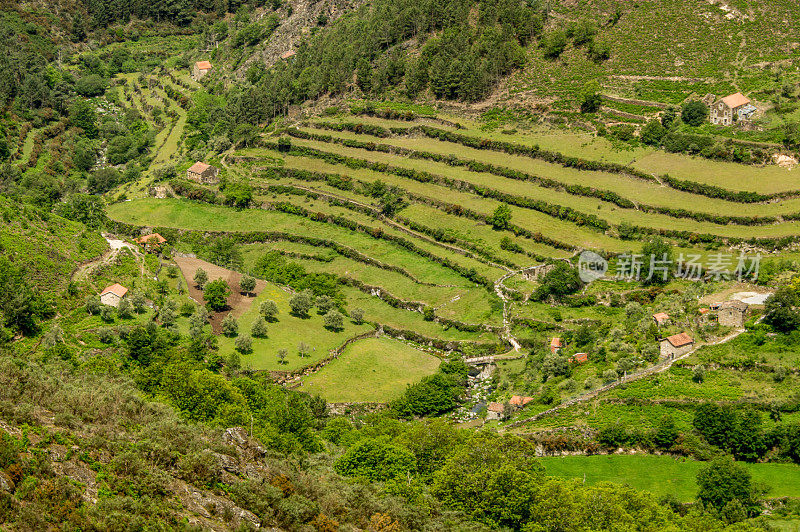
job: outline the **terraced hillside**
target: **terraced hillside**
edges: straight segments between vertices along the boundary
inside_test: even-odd
[[[608,255],[640,250],[641,241],[660,235],[676,246],[675,253],[701,256],[747,248],[790,258],[799,232],[800,204],[793,169],[711,161],[644,148],[622,153],[604,139],[546,127],[502,132],[467,119],[432,113],[405,113],[400,119],[340,112],[289,124],[280,135],[264,135],[255,146],[231,150],[218,160],[226,183],[246,183],[252,194],[249,208],[233,208],[223,187],[199,185],[178,177],[166,183],[178,198],[146,199],[132,187],[133,200],[109,206],[109,216],[123,223],[175,233],[179,249],[210,257],[195,241],[199,235],[233,239],[241,251],[240,270],[257,273],[260,258],[275,253],[309,273],[337,278],[344,312],[363,311],[365,320],[397,337],[446,351],[455,348],[466,353],[512,353],[520,346],[537,350],[554,334],[573,334],[584,324],[620,320],[620,309],[574,304],[554,310],[551,306],[528,298],[540,283],[522,271],[572,257],[586,248]],[[598,284],[584,294],[607,299],[609,290],[636,291],[636,286]],[[494,222],[495,211],[507,204],[511,217],[503,224]],[[676,282],[671,289],[691,290],[693,285]]]

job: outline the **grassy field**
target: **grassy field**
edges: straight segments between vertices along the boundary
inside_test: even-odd
[[[407,385],[418,381],[425,376],[434,373],[439,364],[439,359],[409,346],[399,341],[383,337],[363,340],[351,344],[338,359],[332,362],[316,373],[303,379],[303,383],[299,390],[312,394],[318,394],[330,402],[384,402],[389,401],[401,395]]]
[[[695,479],[697,472],[706,464],[690,460],[680,460],[665,456],[638,455],[626,456],[583,456],[547,457],[539,459],[549,475],[561,478],[585,478],[587,485],[605,481],[628,484],[636,489],[651,492],[656,496],[673,495],[683,502],[689,502],[695,498],[697,489]],[[800,497],[800,467],[792,464],[742,464],[753,474],[753,480],[764,483],[772,488],[766,497]]]
[[[356,325],[345,319],[344,329],[337,332],[325,329],[322,316],[313,309],[308,318],[301,318],[290,314],[289,301],[291,294],[279,286],[269,283],[239,319],[239,333],[249,335],[252,323],[258,316],[260,303],[266,300],[273,300],[278,304],[279,312],[275,322],[268,324],[268,338],[253,338],[253,353],[242,355],[242,367],[258,370],[294,370],[317,361],[328,356],[330,350],[342,344],[348,338],[367,331],[372,327],[366,324]],[[234,351],[235,337],[219,336],[219,352],[226,355]],[[308,357],[301,357],[298,353],[298,345],[304,341],[312,350]],[[280,349],[289,351],[284,363],[280,363],[277,354]]]

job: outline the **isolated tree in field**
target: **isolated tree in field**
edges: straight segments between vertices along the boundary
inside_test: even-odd
[[[343,327],[343,322],[344,318],[342,314],[335,310],[330,310],[324,317],[324,323],[326,328],[333,330],[341,330]]]
[[[354,323],[359,325],[363,323],[364,319],[364,310],[360,308],[355,308],[350,311],[350,316]]]
[[[702,125],[708,116],[708,108],[701,100],[693,100],[688,102],[682,107],[681,116],[681,120],[688,125],[696,127]]]
[[[557,29],[548,33],[543,37],[542,42],[545,58],[554,59],[561,55],[567,44],[567,36],[565,30]]]
[[[589,82],[582,90],[580,107],[581,113],[593,113],[598,111],[602,104],[602,97],[599,92],[601,88],[597,82]]]
[[[230,289],[226,281],[222,279],[217,279],[207,284],[204,291],[203,296],[207,306],[210,310],[219,311],[224,309],[227,305],[227,299],[230,294]]]
[[[195,273],[193,279],[197,287],[202,291],[208,280],[207,273],[202,268],[198,268]]]
[[[47,348],[51,348],[64,343],[64,333],[62,328],[58,324],[54,324],[44,335],[42,340],[42,344]]]
[[[292,296],[289,302],[289,304],[293,314],[300,317],[307,317],[313,305],[311,295],[304,291]]]
[[[221,324],[222,328],[222,332],[227,336],[233,336],[238,334],[238,323],[236,319],[232,314],[228,314],[223,320]]]
[[[173,265],[170,265],[167,269],[167,276],[171,278],[177,278],[178,276],[178,270],[177,266]]]
[[[251,333],[253,337],[258,338],[265,338],[268,333],[268,326],[266,320],[262,317],[258,317],[253,323],[251,327]]]
[[[278,362],[281,364],[285,364],[288,353],[287,349],[283,348],[278,350],[277,354]]]
[[[495,230],[503,230],[508,228],[509,226],[512,214],[510,207],[506,204],[500,204],[495,210],[488,220]]]
[[[170,327],[176,323],[177,315],[174,308],[174,302],[172,305],[166,304],[162,306],[159,310],[159,319],[163,327]]]
[[[306,343],[301,341],[298,345],[298,348],[297,346],[299,356],[304,358],[308,356],[311,350],[311,347],[307,344]]]
[[[235,346],[236,350],[244,354],[252,352],[252,341],[251,337],[247,336],[239,336],[235,342]]]
[[[736,501],[747,511],[757,503],[755,492],[752,485],[751,475],[748,470],[733,461],[730,456],[715,458],[711,463],[699,471],[696,478],[698,489],[697,497],[704,505],[712,507],[718,511],[723,511],[732,501]]]
[[[329,296],[325,295],[317,296],[315,303],[319,314],[325,314],[334,308],[334,302]]]
[[[240,290],[244,293],[250,294],[254,292],[256,285],[256,280],[254,277],[247,275],[243,275],[240,281]]]
[[[260,314],[267,320],[272,321],[278,313],[278,306],[274,301],[270,300],[266,300],[261,303],[259,309]]]

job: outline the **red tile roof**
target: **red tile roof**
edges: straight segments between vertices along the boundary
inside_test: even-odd
[[[694,343],[694,341],[688,334],[684,332],[666,338],[665,340],[669,342],[673,347],[680,347]]]
[[[554,337],[551,339],[550,346],[552,348],[560,348],[562,347],[562,343],[560,338],[558,337]]]
[[[195,63],[195,67],[202,70],[209,70],[213,68],[212,64],[208,61],[199,61]]]
[[[747,104],[751,102],[750,100],[741,93],[737,92],[726,97],[722,99],[722,102],[726,104],[729,108],[735,109],[739,107]]]
[[[514,406],[524,406],[533,400],[532,397],[513,395],[510,400],[509,403]]]
[[[588,361],[588,357],[587,353],[576,353],[571,357],[574,362],[580,363],[584,363]]]
[[[142,244],[152,243],[159,244],[166,242],[166,239],[157,233],[151,233],[153,234],[146,235],[136,239],[136,242]],[[150,242],[154,240],[156,242]]]
[[[282,59],[287,59],[292,57],[296,54],[295,53],[293,50],[289,50],[280,55]]]
[[[652,315],[654,316],[653,317],[658,324],[661,324],[669,320],[669,315],[665,313],[656,313]]]
[[[188,170],[190,172],[194,173],[201,174],[205,171],[211,166],[207,164],[202,162],[197,162],[191,166]]]
[[[101,292],[100,296],[110,293],[116,295],[121,298],[125,296],[128,291],[128,289],[117,283],[116,283],[107,287]]]
[[[490,402],[487,408],[488,411],[494,412],[501,413],[504,411],[504,407],[503,403],[495,402]]]

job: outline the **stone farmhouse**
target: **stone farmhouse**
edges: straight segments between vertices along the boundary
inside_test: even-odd
[[[661,358],[667,358],[671,359],[679,357],[691,351],[694,345],[694,341],[689,335],[684,332],[660,340],[660,354]]]
[[[487,420],[501,420],[504,415],[504,411],[505,407],[503,403],[495,402],[490,402],[487,408]]]
[[[117,308],[129,290],[118,283],[116,283],[105,288],[100,295],[100,299],[102,304],[111,306]]]
[[[195,81],[199,81],[201,79],[209,72],[214,69],[212,65],[209,61],[199,61],[194,64],[192,73],[192,77]]]
[[[756,110],[749,99],[741,93],[736,93],[725,97],[714,103],[711,107],[709,117],[711,123],[717,125],[731,125],[735,120],[744,119],[749,119]]]
[[[717,315],[719,325],[740,328],[744,327],[744,325],[748,309],[748,304],[738,300],[734,300],[721,303],[718,308]]]
[[[219,169],[213,166],[201,162],[197,162],[187,170],[187,179],[195,181],[204,184],[216,184],[219,180],[218,176],[219,174]]]

